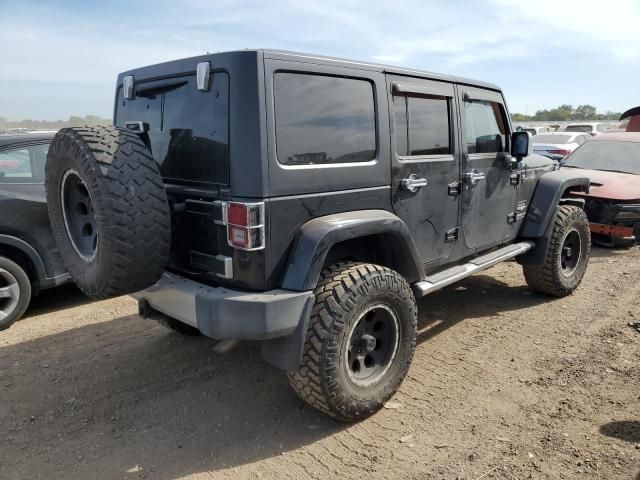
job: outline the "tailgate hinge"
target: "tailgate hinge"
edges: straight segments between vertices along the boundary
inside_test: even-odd
[[[445,232],[445,241],[448,242],[454,241],[458,239],[459,237],[459,227],[456,227]]]

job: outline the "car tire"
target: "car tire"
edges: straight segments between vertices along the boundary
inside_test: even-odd
[[[46,170],[46,185],[49,214],[55,239],[65,264],[78,287],[87,295],[94,298],[107,298],[139,291],[155,283],[161,276],[168,262],[170,242],[170,213],[163,182],[157,165],[142,140],[133,132],[111,125],[61,129],[56,135],[49,149]]]
[[[289,382],[297,394],[309,405],[341,421],[351,422],[367,417],[381,408],[398,389],[409,368],[415,348],[417,321],[417,309],[413,293],[404,278],[395,271],[374,264],[339,262],[325,268],[314,292],[316,299],[310,318],[300,367],[288,374]]]
[[[579,285],[585,273],[589,260],[591,240],[588,220],[584,211],[580,207],[562,205],[558,207],[550,242],[543,265],[523,265],[524,276],[529,287],[538,292],[557,297],[562,297],[571,294]]]
[[[8,328],[23,316],[31,300],[32,289],[30,280],[25,270],[20,265],[5,257],[0,256],[0,331]]]

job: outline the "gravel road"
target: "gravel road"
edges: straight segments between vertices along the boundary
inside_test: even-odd
[[[419,340],[412,368],[398,395],[377,415],[354,426],[336,423],[308,408],[290,391],[284,374],[261,361],[258,344],[244,343],[223,357],[212,352],[213,342],[205,338],[184,338],[136,315],[135,301],[124,298],[90,303],[71,286],[49,291],[36,299],[26,318],[0,334],[0,479],[208,479],[393,478],[438,479],[640,479],[640,334],[628,324],[640,321],[640,250],[622,251],[595,249],[582,287],[571,297],[553,300],[527,290],[518,264],[506,263],[420,300]]]

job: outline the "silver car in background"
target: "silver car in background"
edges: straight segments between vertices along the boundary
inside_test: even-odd
[[[533,152],[559,161],[590,139],[591,135],[585,133],[567,132],[552,132],[537,135],[532,138],[533,144]]]

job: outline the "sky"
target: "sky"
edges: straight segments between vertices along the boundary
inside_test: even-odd
[[[552,108],[564,103],[595,105],[599,111],[622,111],[640,104],[640,34],[640,0],[593,1],[589,0],[456,0],[442,1],[420,0],[397,1],[355,0],[292,1],[282,0],[130,0],[126,1],[72,0],[0,0],[0,115],[10,120],[30,119],[53,120],[90,114],[111,118],[116,74],[135,67],[211,52],[251,48],[277,48],[384,63],[489,81],[502,86],[510,111],[532,114],[539,109]]]

